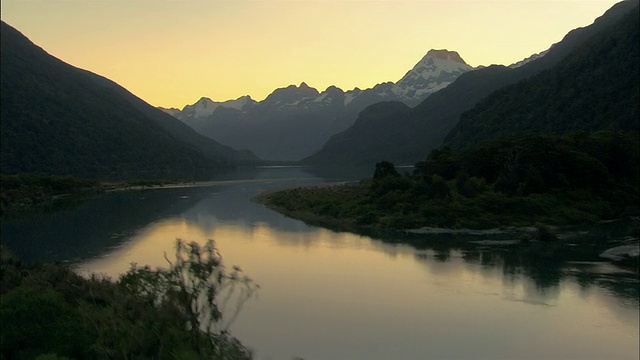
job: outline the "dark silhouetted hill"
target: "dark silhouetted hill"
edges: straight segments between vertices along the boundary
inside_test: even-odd
[[[556,66],[533,77],[502,89],[485,98],[471,110],[463,114],[459,123],[447,137],[447,143],[454,148],[469,148],[504,136],[525,133],[565,133],[577,131],[593,132],[599,130],[640,132],[640,23],[637,8],[609,29],[595,36],[574,51]]]
[[[447,134],[458,124],[461,114],[471,109],[489,94],[506,86],[511,85],[552,68],[587,41],[617,22],[632,10],[637,17],[637,8],[638,0],[619,2],[595,21],[592,25],[569,32],[561,42],[553,45],[545,55],[515,68],[500,66],[491,66],[462,74],[452,84],[430,96],[410,111],[390,103],[375,105],[378,115],[368,109],[362,112],[354,124],[342,133],[334,135],[319,152],[305,159],[306,163],[321,165],[348,165],[361,164],[371,165],[380,160],[392,161],[398,164],[412,164],[422,159],[433,149],[442,145]]]
[[[188,178],[197,173],[202,174],[216,172],[230,168],[241,161],[257,161],[249,152],[239,153],[197,133],[181,122],[146,103],[115,83],[103,77],[74,67],[48,54],[6,23],[2,22],[1,35],[1,136],[0,171],[4,174],[37,172],[95,178],[168,177]]]

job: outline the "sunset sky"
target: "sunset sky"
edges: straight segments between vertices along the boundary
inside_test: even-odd
[[[260,101],[276,88],[304,82],[321,91],[331,84],[346,90],[371,87],[380,82],[397,81],[431,48],[456,50],[469,65],[510,64],[548,48],[572,29],[590,24],[619,0],[458,0],[370,1],[320,0],[310,1],[126,0],[2,0],[1,18],[49,53],[73,65],[110,78],[153,105],[182,108],[204,96],[221,101],[248,95]]]

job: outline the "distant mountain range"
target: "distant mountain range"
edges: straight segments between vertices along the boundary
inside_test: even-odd
[[[557,127],[536,126],[536,120],[541,123],[559,121],[577,123],[566,128],[594,131],[604,127],[614,128],[619,125],[628,128],[635,126],[633,120],[634,108],[637,121],[637,76],[626,68],[637,59],[637,54],[616,53],[624,60],[607,57],[607,47],[603,48],[601,57],[610,61],[607,67],[597,67],[594,62],[574,60],[580,57],[574,53],[596,45],[599,40],[593,40],[608,30],[628,14],[638,17],[638,0],[617,3],[590,26],[573,30],[541,56],[535,56],[513,67],[491,66],[462,74],[452,83],[445,88],[431,95],[413,109],[399,102],[387,102],[375,104],[362,111],[354,124],[344,131],[335,135],[315,154],[304,159],[303,163],[327,166],[346,165],[372,165],[383,159],[398,164],[412,164],[423,159],[433,149],[443,145],[446,136],[457,126],[463,113],[470,111],[464,118],[482,118],[484,122],[466,130],[458,129],[450,136],[450,141],[455,143],[485,136],[490,132],[495,136],[507,134],[509,126],[501,126],[518,110],[520,119],[530,117],[519,130],[548,131]],[[519,87],[519,82],[538,74],[545,74],[540,87],[541,91],[535,94],[522,90],[516,94],[512,90]],[[587,81],[586,88],[598,87],[611,90],[606,98],[590,95],[582,99],[582,90],[588,91],[578,81]],[[509,85],[514,85],[493,99],[490,106],[488,102],[479,103],[490,94]],[[607,107],[606,117],[619,115],[625,117],[609,123],[601,119],[597,113]],[[556,108],[547,106],[542,99],[555,97],[567,97],[561,101],[554,101]],[[618,81],[619,75],[628,73],[628,81]],[[556,69],[570,54],[573,60]],[[570,72],[574,78],[556,79]],[[564,92],[559,93],[552,86],[562,86]],[[571,119],[573,108],[579,117]],[[614,42],[606,45],[612,48],[616,46]],[[635,88],[628,88],[629,83],[635,84]],[[607,73],[596,73],[606,68]],[[495,130],[485,129],[490,124]],[[615,111],[621,105],[625,110]],[[592,118],[599,120],[583,121]],[[537,110],[543,106],[545,111]],[[625,95],[624,91],[632,91]]]
[[[338,87],[332,86],[321,92],[303,82],[298,86],[293,85],[275,90],[265,100],[258,102],[247,96],[222,102],[216,102],[204,97],[194,104],[185,106],[182,110],[176,109],[160,109],[184,122],[202,134],[237,149],[249,149],[262,158],[273,160],[298,160],[315,152],[333,135],[348,128],[355,120],[359,112],[369,105],[382,101],[399,101],[411,106],[416,105],[429,96],[451,84],[458,76],[473,69],[455,51],[439,50],[431,50],[396,83],[391,82],[381,83],[370,89],[363,90],[356,88],[345,92]]]
[[[103,179],[154,178],[190,178],[197,174],[210,174],[228,169],[239,163],[256,162],[257,158],[249,152],[238,152],[197,133],[183,123],[146,103],[115,83],[103,77],[72,66],[48,54],[6,23],[1,23],[0,91],[1,101],[0,141],[0,170],[2,174],[37,172]]]
[[[548,50],[508,67],[494,66],[472,69],[455,51],[431,50],[400,81],[379,84],[370,89],[344,91],[332,85],[322,92],[303,83],[278,89],[259,103],[247,96],[217,103],[206,98],[180,109],[155,109],[111,80],[67,64],[48,54],[2,21],[0,67],[0,173],[38,172],[104,179],[193,177],[210,175],[242,164],[260,163],[254,153],[269,160],[302,160],[304,164],[337,166],[372,165],[382,160],[403,164],[413,164],[424,159],[430,151],[445,144],[458,149],[473,148],[500,137],[528,133],[594,132],[604,130],[639,133],[639,59],[638,0],[619,2],[589,26],[572,31]]]

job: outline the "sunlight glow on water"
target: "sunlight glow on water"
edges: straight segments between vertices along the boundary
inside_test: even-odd
[[[81,271],[117,275],[127,270],[130,262],[164,266],[163,251],[171,256],[175,237],[192,240],[215,239],[227,266],[238,265],[261,286],[258,297],[249,301],[232,327],[232,333],[257,351],[257,358],[289,359],[298,356],[310,359],[325,359],[512,358],[564,358],[601,359],[628,358],[637,355],[638,309],[622,307],[609,294],[598,288],[581,289],[576,283],[562,282],[559,286],[541,290],[528,277],[504,275],[499,268],[466,263],[457,251],[445,262],[437,261],[428,251],[417,254],[415,249],[405,245],[389,245],[364,237],[314,228],[306,232],[277,231],[262,223],[247,227],[234,224],[219,224],[207,230],[183,218],[172,218],[151,225],[134,236],[129,243],[101,258],[82,264]]]
[[[260,169],[245,181],[216,182],[204,187],[111,193],[81,205],[73,210],[2,223],[2,238],[23,260],[72,261],[80,273],[103,273],[115,278],[129,269],[130,263],[165,266],[164,252],[171,260],[176,238],[204,243],[208,238],[214,239],[228,268],[236,264],[261,287],[256,298],[249,299],[231,328],[231,333],[256,351],[256,359],[292,359],[297,356],[312,360],[325,359],[638,359],[638,279],[603,261],[589,260],[527,267],[507,255],[514,253],[512,249],[452,248],[440,245],[418,247],[389,243],[367,237],[308,226],[299,221],[287,218],[249,200],[264,190],[315,183],[319,179],[302,168]]]

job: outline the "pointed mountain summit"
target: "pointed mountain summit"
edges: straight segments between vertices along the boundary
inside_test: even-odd
[[[186,116],[198,118],[212,115],[214,111],[220,107],[223,107],[229,109],[235,109],[241,111],[247,110],[257,103],[256,101],[252,99],[249,95],[245,95],[233,100],[229,100],[221,102],[214,101],[207,97],[203,97],[192,105],[186,105],[180,113]],[[174,111],[170,109],[160,109],[175,117],[178,114]]]
[[[443,60],[448,60],[458,62],[467,65],[466,63],[460,56],[457,51],[449,51],[445,49],[441,50],[440,50],[433,49],[429,50],[425,57],[431,57]]]
[[[303,160],[307,164],[336,166],[343,165],[364,165],[371,166],[382,159],[399,164],[412,164],[423,159],[433,149],[443,145],[446,136],[461,120],[462,114],[474,108],[483,98],[500,89],[552,69],[575,51],[584,53],[592,46],[587,43],[592,37],[596,38],[628,13],[638,17],[638,0],[619,2],[589,26],[572,30],[559,42],[551,47],[544,55],[515,68],[495,65],[466,72],[445,88],[429,96],[411,110],[394,103],[376,104],[375,112],[364,110],[352,126],[343,132],[335,134],[317,153]],[[600,85],[612,90],[598,100],[586,101],[578,97],[568,97],[576,93],[577,85],[570,82],[563,92],[554,97],[548,95],[551,91],[537,92],[542,97],[566,102],[561,104],[572,116],[564,123],[583,123],[593,115],[588,108],[597,109],[601,115],[610,109],[630,109],[614,102],[615,98],[628,99],[630,94],[637,96],[637,91],[617,92],[620,84],[603,80]],[[496,95],[494,102],[483,102],[484,106],[466,116],[482,116],[484,122],[473,123],[482,125],[451,137],[451,142],[459,143],[478,136],[480,130],[486,131],[489,120],[507,124],[511,123],[504,107],[513,108],[515,103],[511,97]],[[518,105],[527,104],[518,115],[528,119],[517,123],[531,125],[530,120],[541,120],[548,114],[558,114],[561,107],[551,108],[525,101],[524,97],[530,96],[531,91],[521,90],[522,100]],[[577,108],[584,109],[583,117],[576,117],[572,111]],[[617,67],[616,73],[624,72],[633,75],[625,66]],[[585,63],[576,62],[573,70],[587,68]],[[610,112],[610,119],[630,119]],[[504,133],[504,129],[495,125],[492,129],[496,134]],[[602,50],[603,54],[612,51],[616,42],[611,42],[609,50]],[[560,81],[560,71],[556,70],[552,73],[558,75],[554,81]],[[424,62],[439,60],[427,55]],[[416,69],[412,69],[408,75],[421,72]],[[584,84],[593,85],[593,81],[582,80]],[[635,36],[639,33],[625,33],[625,36]],[[583,70],[585,76],[596,75]],[[637,76],[628,76],[633,80],[637,82]],[[539,88],[549,87],[551,82]],[[498,98],[503,102],[496,106]],[[519,89],[528,89],[520,85]]]
[[[449,85],[462,74],[474,69],[464,61],[456,51],[440,50],[436,50],[432,49],[409,71],[395,85],[395,91],[402,101],[410,105],[415,105],[426,98],[429,95]]]
[[[275,90],[263,101],[262,105],[281,106],[285,105],[288,106],[294,106],[299,104],[302,102],[309,102],[318,97],[320,94],[317,89],[310,87],[303,81],[300,86],[290,85],[284,88],[280,88]]]
[[[249,149],[263,159],[278,160],[298,160],[314,153],[333,135],[343,131],[353,124],[360,112],[368,106],[381,101],[400,101],[409,106],[414,106],[435,92],[449,85],[460,75],[474,69],[465,63],[457,52],[445,50],[430,50],[398,83],[390,82],[382,82],[369,89],[356,89],[345,91],[333,85],[321,92],[304,82],[299,85],[291,85],[274,90],[265,100],[258,102],[250,101],[251,106],[245,107],[228,108],[231,101],[215,104],[210,99],[204,98],[192,105],[187,105],[182,112],[166,111],[202,134],[222,143],[237,149]]]

